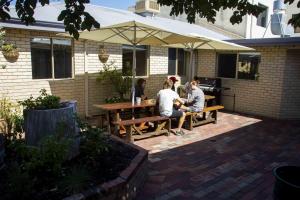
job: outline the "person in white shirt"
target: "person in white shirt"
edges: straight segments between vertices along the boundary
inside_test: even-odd
[[[171,89],[173,84],[171,80],[167,79],[164,83],[163,88],[165,89],[160,90],[157,95],[157,101],[159,104],[159,111],[161,116],[179,118],[179,121],[178,128],[175,132],[175,135],[183,135],[184,133],[182,129],[182,126],[184,122],[185,118],[185,114],[183,111],[174,109],[174,104],[177,103],[183,104],[184,103],[180,98],[178,94]]]

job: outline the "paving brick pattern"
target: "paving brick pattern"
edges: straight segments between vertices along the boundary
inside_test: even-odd
[[[155,199],[159,200],[180,199],[178,200],[218,199],[261,200],[272,199],[272,192],[274,180],[272,172],[273,168],[282,165],[300,165],[300,159],[299,155],[300,145],[300,121],[283,121],[268,119],[262,119],[234,114],[224,113],[220,113],[218,124],[209,124],[197,128],[183,136],[161,136],[135,142],[138,145],[149,150],[150,171],[148,180],[143,189],[138,196],[139,200]]]

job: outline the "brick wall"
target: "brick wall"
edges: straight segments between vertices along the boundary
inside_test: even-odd
[[[277,118],[288,118],[292,117],[299,118],[299,113],[297,116],[295,109],[299,108],[299,89],[294,90],[299,86],[299,54],[297,59],[295,53],[288,55],[287,54],[288,47],[257,47],[256,50],[261,53],[261,62],[259,68],[259,72],[260,76],[258,81],[250,80],[228,79],[222,78],[222,86],[231,88],[231,90],[223,92],[226,95],[236,95],[236,101],[235,110],[239,112]],[[212,51],[199,51],[198,74],[200,76],[215,77],[216,71],[216,52]],[[222,102],[228,110],[233,110],[233,97],[228,97],[223,97]],[[285,89],[287,87],[291,88],[287,93]],[[293,50],[295,51],[299,53],[299,50]],[[293,57],[293,61],[289,58]],[[295,103],[291,103],[292,100]]]
[[[88,111],[89,115],[99,114],[100,110],[93,108],[94,104],[104,103],[105,97],[111,97],[115,95],[111,86],[97,82],[97,73],[101,70],[103,66],[98,57],[99,46],[103,44],[89,41],[86,44],[87,53],[85,62],[84,51],[84,41],[74,41],[74,78],[69,79],[53,80],[49,79],[45,80],[32,80],[32,73],[30,43],[30,39],[34,37],[41,37],[39,36],[49,37],[53,36],[57,37],[54,33],[33,31],[12,29],[7,29],[6,34],[6,38],[7,42],[16,44],[20,52],[19,59],[14,63],[8,63],[0,52],[0,65],[6,65],[5,69],[0,68],[0,97],[5,96],[16,101],[25,99],[32,95],[35,97],[39,94],[40,89],[45,88],[48,92],[61,97],[62,100],[67,100],[74,99],[78,101],[78,111],[83,116],[85,112],[85,93],[88,92]],[[151,98],[155,98],[157,92],[162,86],[163,82],[167,76],[168,66],[168,48],[151,47],[149,61],[150,65],[148,78],[146,76],[147,82],[146,94]],[[108,62],[114,61],[117,68],[122,68],[122,50],[121,45],[111,44],[104,44],[110,56]],[[85,90],[85,71],[88,72],[88,90]],[[83,68],[86,61],[86,69]]]
[[[284,75],[283,80],[283,85],[282,83],[283,88],[281,105],[280,110],[280,118],[296,119],[300,119],[300,63],[300,49],[290,49],[288,50],[287,51],[286,57],[285,68],[283,74]]]

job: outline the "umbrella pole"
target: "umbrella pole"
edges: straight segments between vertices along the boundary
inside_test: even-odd
[[[193,80],[194,75],[194,71],[193,58],[193,53],[194,55],[193,50],[192,48],[190,51],[190,65],[189,63],[190,68],[189,72],[191,73],[189,73],[190,77],[190,81]]]
[[[134,38],[133,47],[133,59],[132,76],[132,106],[134,106],[135,102],[135,84],[136,68],[136,24],[134,27],[134,36],[133,40]],[[132,118],[134,118],[134,108],[132,108]]]

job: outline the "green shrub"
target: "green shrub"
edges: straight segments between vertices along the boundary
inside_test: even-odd
[[[81,135],[80,154],[69,161],[68,154],[74,143],[75,138],[67,138],[61,133],[45,137],[41,142],[39,146],[30,146],[26,144],[24,139],[16,138],[11,138],[6,145],[5,169],[0,172],[0,195],[4,200],[21,199],[59,199],[77,193],[86,189],[94,183],[95,178],[99,166],[103,165],[98,158],[106,154],[112,149],[110,145],[110,139],[109,135],[104,134],[101,129],[93,128],[85,124],[80,122],[82,130]]]
[[[114,89],[119,95],[120,101],[124,101],[124,99],[125,95],[129,93],[131,88],[132,81],[131,74],[130,72],[126,72],[124,75],[121,69],[117,69],[113,61],[109,64],[104,64],[103,66],[103,70],[100,71],[98,76],[97,79],[100,83],[105,82],[106,82],[111,85]]]
[[[48,95],[45,89],[42,89],[40,92],[40,96],[38,96],[35,100],[31,95],[31,97],[23,101],[19,101],[20,105],[21,105],[25,108],[23,109],[34,110],[43,110],[52,109],[56,109],[61,107],[60,101],[60,97],[53,95]]]
[[[5,122],[5,127],[2,127],[6,130],[0,130],[0,132],[4,132],[6,137],[10,137],[13,132],[17,133],[21,133],[23,132],[22,129],[23,123],[22,119],[23,119],[21,115],[20,116],[20,111],[19,106],[15,104],[7,98],[3,97],[5,98],[0,99],[0,119],[3,119]]]

